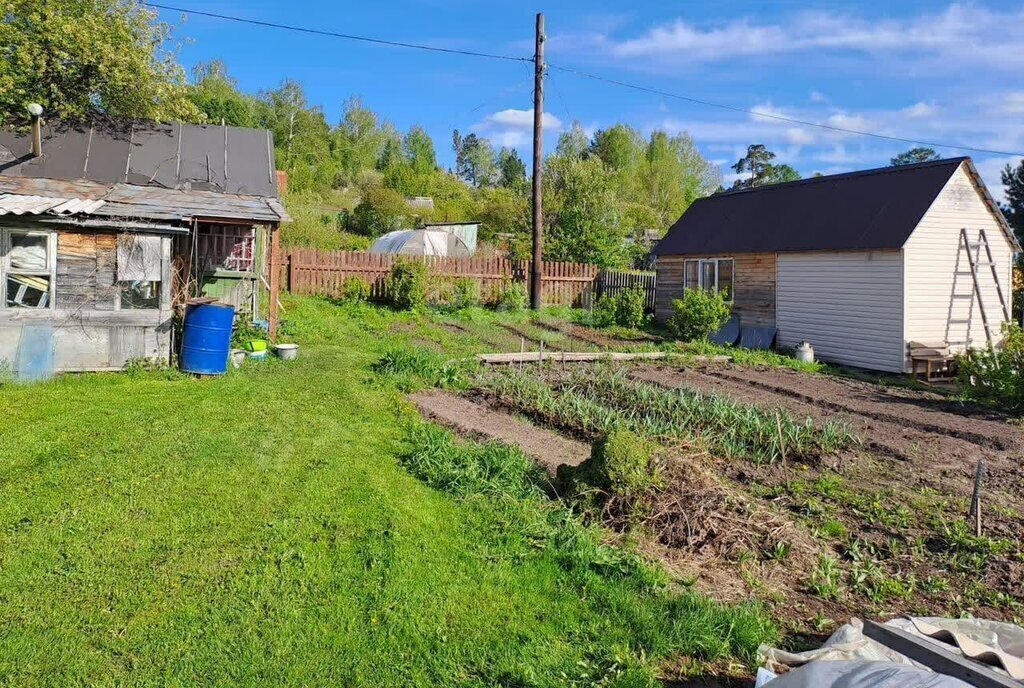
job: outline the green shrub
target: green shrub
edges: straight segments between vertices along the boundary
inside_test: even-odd
[[[599,298],[594,306],[589,325],[596,327],[608,327],[616,325],[632,329],[641,328],[646,322],[648,317],[645,313],[645,291],[639,285],[620,289],[614,295],[604,294]]]
[[[405,310],[421,310],[427,302],[427,274],[426,267],[423,262],[404,259],[398,259],[392,266],[387,281],[387,293],[392,304],[397,308]]]
[[[250,341],[268,339],[268,332],[262,328],[255,325],[250,317],[238,313],[235,319],[232,331],[231,348],[240,348]]]
[[[594,305],[589,324],[595,327],[610,327],[616,323],[616,313],[617,309],[615,300],[609,294],[602,294]]]
[[[457,309],[476,307],[481,305],[480,285],[475,279],[468,277],[464,277],[456,280],[454,285],[452,306]]]
[[[970,350],[957,357],[959,379],[965,395],[974,400],[1001,408],[1012,413],[1024,413],[1024,331],[1016,323],[1006,323],[1003,327],[1003,340],[999,346]]]
[[[428,350],[397,347],[386,352],[372,367],[376,373],[389,377],[402,391],[409,391],[424,386],[446,388],[463,388],[467,385],[468,366],[455,361],[445,359],[441,354]]]
[[[529,297],[526,288],[525,283],[516,281],[511,283],[500,292],[495,303],[495,308],[500,311],[520,311],[525,309],[529,303]]]
[[[683,298],[673,301],[673,315],[667,320],[667,327],[678,338],[685,341],[705,339],[727,322],[731,313],[731,306],[725,299],[725,295],[720,292],[714,293],[699,289],[688,289],[684,291]]]
[[[354,276],[349,276],[342,282],[340,297],[342,300],[354,303],[362,303],[368,301],[371,295],[371,288],[369,284],[361,278]]]
[[[642,328],[647,319],[645,308],[646,292],[641,286],[632,286],[620,290],[615,297],[616,308],[615,313],[616,323],[621,326],[632,329]]]

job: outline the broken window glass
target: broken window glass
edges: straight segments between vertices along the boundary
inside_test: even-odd
[[[129,281],[119,282],[120,290],[120,306],[121,310],[138,309],[157,309],[160,305],[160,281]]]

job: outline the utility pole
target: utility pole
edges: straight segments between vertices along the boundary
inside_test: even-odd
[[[533,135],[532,215],[532,250],[530,304],[533,311],[541,308],[543,228],[542,199],[542,125],[543,111],[544,47],[544,14],[539,12],[536,17],[535,52],[534,118]]]

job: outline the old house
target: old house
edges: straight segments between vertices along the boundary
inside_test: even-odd
[[[138,357],[166,361],[172,349],[172,314],[189,297],[205,295],[234,304],[242,313],[267,316],[276,325],[276,271],[270,269],[277,243],[277,227],[289,218],[279,202],[270,131],[243,128],[105,120],[82,124],[57,122],[42,126],[37,115],[31,132],[0,131],[0,359],[15,367],[40,366],[59,371],[113,370]]]
[[[822,360],[876,370],[900,372],[911,370],[911,344],[956,351],[998,338],[1001,325],[1010,318],[1009,304],[1013,254],[1021,249],[969,157],[819,177],[794,182],[720,193],[694,202],[657,246],[657,319],[664,321],[684,289],[707,289],[727,292],[741,326],[777,329],[777,347],[788,348],[808,340]]]

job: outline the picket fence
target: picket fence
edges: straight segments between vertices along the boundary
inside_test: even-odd
[[[632,287],[641,287],[645,293],[645,309],[653,314],[655,306],[656,273],[652,271],[644,271],[632,270],[628,271],[610,270],[600,270],[596,282],[596,295],[599,297],[603,295],[615,296],[621,290]]]
[[[369,285],[372,300],[386,299],[386,278],[397,256],[386,254],[373,254],[362,251],[331,251],[315,249],[292,248],[283,256],[282,267],[285,272],[282,278],[291,293],[340,297],[345,279],[357,276]],[[448,279],[472,278],[479,284],[481,296],[494,298],[514,282],[527,283],[531,262],[498,258],[464,257],[453,258],[428,256],[412,258],[426,263],[429,275]],[[593,301],[599,269],[596,265],[566,262],[545,261],[542,266],[542,301],[546,306],[576,306],[589,307]]]

